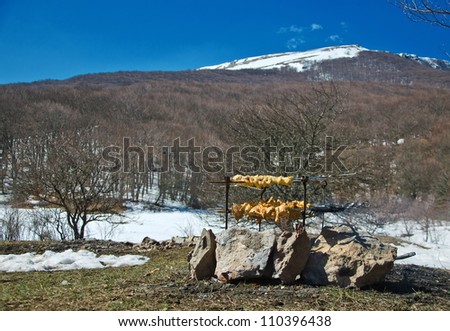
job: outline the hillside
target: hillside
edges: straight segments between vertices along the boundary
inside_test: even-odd
[[[141,83],[171,82],[222,83],[272,83],[326,81],[355,81],[389,83],[411,86],[418,85],[446,88],[450,88],[450,62],[445,60],[422,57],[411,54],[396,54],[380,51],[374,51],[355,45],[322,48],[304,52],[293,52],[263,55],[241,59],[217,65],[203,67],[196,70],[167,72],[161,71],[150,72],[138,71],[107,73],[95,73],[77,76],[64,80],[46,80],[33,83],[13,84],[19,86],[79,86],[126,86]]]
[[[448,146],[450,139],[447,133],[450,126],[450,72],[421,64],[415,60],[392,54],[358,49],[357,55],[330,59],[311,64],[310,69],[302,72],[282,69],[263,70],[259,69],[233,70],[217,69],[176,72],[126,72],[93,74],[74,77],[67,80],[5,85],[0,86],[0,148],[3,152],[0,167],[0,192],[12,193],[19,177],[27,175],[27,162],[46,160],[44,145],[56,144],[55,137],[76,145],[80,138],[80,146],[94,146],[88,141],[96,141],[97,150],[89,151],[98,155],[100,147],[114,146],[123,151],[125,137],[129,144],[147,151],[147,147],[154,147],[153,164],[142,172],[135,157],[129,161],[135,164],[134,171],[122,172],[115,193],[125,199],[140,200],[156,187],[162,196],[151,198],[159,204],[167,199],[177,200],[195,208],[218,205],[222,193],[212,192],[207,181],[237,171],[223,167],[215,172],[202,171],[193,174],[189,171],[154,172],[164,161],[163,150],[173,151],[175,138],[182,147],[193,137],[197,148],[215,147],[221,149],[224,157],[229,146],[259,146],[268,137],[280,146],[297,146],[295,157],[302,158],[303,138],[308,136],[308,128],[302,128],[305,108],[314,116],[312,99],[335,95],[339,108],[321,124],[314,144],[320,148],[326,147],[326,137],[333,137],[334,147],[345,144],[346,150],[342,155],[349,177],[329,186],[328,198],[337,201],[349,201],[388,194],[396,197],[432,199],[430,210],[443,211],[450,202]],[[200,165],[206,159],[197,153],[195,161]],[[306,169],[298,169],[294,175],[301,175]],[[426,156],[411,162],[417,155]],[[260,168],[252,171],[271,172]],[[335,168],[331,174],[344,170]],[[283,125],[284,131],[276,132]]]

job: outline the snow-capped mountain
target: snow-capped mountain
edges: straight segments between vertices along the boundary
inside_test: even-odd
[[[217,65],[210,66],[199,68],[202,69],[207,69],[211,70],[216,69],[239,70],[244,69],[293,69],[300,72],[310,69],[312,65],[322,61],[343,58],[351,58],[356,56],[362,51],[368,51],[368,49],[355,45],[349,45],[347,46],[328,47],[302,52],[292,52],[272,54],[260,56],[251,57],[224,63]]]
[[[317,65],[326,61],[353,58],[358,57],[362,52],[381,53],[391,53],[379,51],[372,51],[358,45],[346,45],[342,46],[338,46],[321,48],[302,52],[292,52],[272,54],[245,58],[211,66],[202,67],[200,70],[208,70],[221,69],[230,70],[253,69],[286,69],[301,72],[307,71],[316,67]],[[441,60],[423,57],[419,57],[415,55],[401,53],[396,56],[405,59],[412,60],[418,63],[435,69],[450,70],[450,61]]]

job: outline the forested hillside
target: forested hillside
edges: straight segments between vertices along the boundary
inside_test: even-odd
[[[64,81],[53,81],[0,86],[0,147],[2,154],[0,169],[0,193],[13,193],[18,204],[34,196],[48,203],[62,201],[54,198],[72,184],[83,182],[86,188],[100,187],[97,196],[91,196],[85,213],[102,212],[100,199],[108,198],[108,208],[119,205],[124,199],[135,200],[148,199],[150,204],[162,205],[169,198],[197,208],[220,205],[221,189],[208,183],[212,179],[220,179],[224,174],[247,173],[346,175],[330,180],[327,195],[334,201],[398,200],[427,203],[431,210],[447,214],[450,201],[450,89],[439,87],[448,76],[447,72],[435,70],[437,81],[430,75],[419,84],[403,84],[374,80],[365,81],[362,75],[355,81],[313,82],[292,72],[272,71],[248,71],[236,72],[214,71],[195,71],[172,73],[122,73],[81,76]]]

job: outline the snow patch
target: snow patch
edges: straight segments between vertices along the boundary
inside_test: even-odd
[[[141,243],[145,236],[159,241],[170,239],[175,236],[182,236],[199,235],[203,228],[211,229],[215,232],[222,231],[223,221],[215,222],[216,216],[206,211],[179,210],[177,211],[152,212],[142,208],[137,205],[132,211],[127,211],[126,214],[128,221],[120,226],[109,238],[103,238],[102,233],[101,224],[92,223],[88,225],[89,238],[104,239],[110,239],[116,241],[126,241],[136,243]]]
[[[397,222],[386,226],[378,233],[401,239],[403,239],[396,245],[398,252],[398,256],[411,252],[416,252],[415,256],[403,260],[399,260],[394,263],[402,264],[414,264],[428,267],[450,269],[450,225],[437,225],[431,226],[427,233],[423,231],[419,224],[409,224],[408,236],[405,236],[405,224],[401,222]]]
[[[17,255],[13,254],[5,255],[0,255],[0,272],[18,272],[41,271],[67,270],[86,269],[93,269],[111,267],[133,266],[145,264],[149,259],[148,257],[136,255],[126,255],[122,256],[104,255],[98,256],[94,253],[86,250],[82,250],[75,252],[71,249],[58,253],[51,251],[46,251],[42,254],[28,253]]]

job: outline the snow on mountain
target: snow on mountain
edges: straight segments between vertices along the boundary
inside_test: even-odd
[[[346,46],[327,47],[303,52],[292,52],[272,54],[247,58],[224,63],[217,65],[209,66],[200,68],[200,70],[205,69],[213,70],[214,69],[238,70],[245,69],[275,69],[292,68],[299,72],[310,69],[312,65],[318,62],[342,58],[351,58],[357,56],[362,51],[369,51],[367,49],[357,45],[348,45]]]
[[[321,48],[302,52],[291,52],[271,54],[246,58],[220,64],[199,68],[199,70],[208,70],[221,69],[230,70],[253,69],[288,69],[300,72],[306,71],[312,68],[317,64],[325,61],[346,58],[353,58],[358,56],[360,52],[389,53],[382,51],[375,51],[356,45],[346,45],[342,46],[338,46]],[[399,54],[393,54],[405,59],[412,60],[421,64],[435,69],[446,70],[450,70],[450,62],[443,60],[426,57],[421,57],[411,54],[401,53]]]
[[[420,57],[415,54],[399,53],[398,55],[406,59],[412,60],[421,64],[424,65],[431,67],[435,69],[446,70],[450,70],[450,61],[427,57]]]

